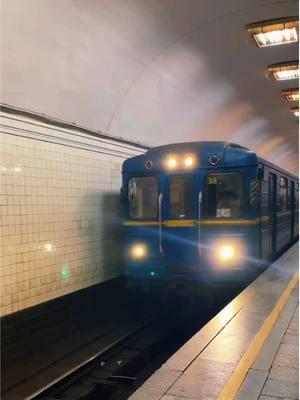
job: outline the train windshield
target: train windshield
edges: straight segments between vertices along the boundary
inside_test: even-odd
[[[193,185],[193,176],[172,176],[169,181],[170,199],[170,203],[169,214],[170,218],[180,219],[193,218]]]
[[[213,174],[207,176],[206,189],[206,216],[209,218],[239,218],[242,214],[243,180],[242,175],[238,173],[225,173],[223,174]]]
[[[134,177],[129,180],[128,185],[128,190],[129,212],[130,217],[134,219],[147,219],[156,218],[158,215],[158,183],[156,177]]]

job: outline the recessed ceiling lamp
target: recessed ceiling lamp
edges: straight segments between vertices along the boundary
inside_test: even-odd
[[[299,89],[295,88],[291,89],[286,89],[281,92],[284,97],[285,97],[287,101],[299,101]]]
[[[282,95],[286,98],[286,100],[290,102],[299,101],[299,89],[297,88],[293,88],[291,89],[287,89],[282,91]]]
[[[290,113],[291,112],[293,113],[295,117],[299,118],[299,107],[293,107],[290,109]]]
[[[294,62],[289,62],[277,64],[269,65],[268,70],[273,76],[277,81],[296,79],[299,79],[299,62],[297,61],[292,61]]]
[[[299,25],[298,18],[294,17],[287,17],[287,18],[268,20],[270,21],[263,21],[256,23],[248,25],[246,27],[247,32],[252,36],[259,48],[260,47],[264,47],[285,44],[296,42],[298,41],[298,27]]]

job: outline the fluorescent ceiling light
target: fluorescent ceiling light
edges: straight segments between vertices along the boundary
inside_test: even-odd
[[[296,42],[298,41],[298,18],[292,17],[288,17],[290,18],[276,19],[268,21],[264,21],[253,24],[247,25],[246,28],[247,32],[252,36],[259,48],[260,47],[264,47],[285,44]]]
[[[274,64],[269,66],[268,69],[275,79],[279,81],[284,80],[299,79],[299,63],[295,61],[296,62],[290,62],[278,64]]]
[[[299,101],[299,89],[297,88],[293,88],[291,89],[287,89],[282,91],[282,95],[285,96],[286,100],[290,102],[297,101]]]

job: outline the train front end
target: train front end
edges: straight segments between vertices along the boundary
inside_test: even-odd
[[[152,149],[145,154],[125,161],[123,165],[123,184],[122,188],[125,269],[126,275],[130,280],[148,285],[184,282],[194,283],[201,281],[211,282],[236,277],[258,260],[258,216],[257,207],[258,167],[256,154],[236,145],[232,145],[222,142],[200,142],[164,146]]]

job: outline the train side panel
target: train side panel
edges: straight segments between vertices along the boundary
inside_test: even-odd
[[[296,240],[298,237],[299,195],[299,185],[298,181],[294,176],[290,175],[284,171],[275,168],[265,163],[261,163],[260,167],[263,171],[263,174],[260,185],[260,199],[259,210],[261,223],[260,224],[260,245],[261,259],[264,260],[272,259]]]

